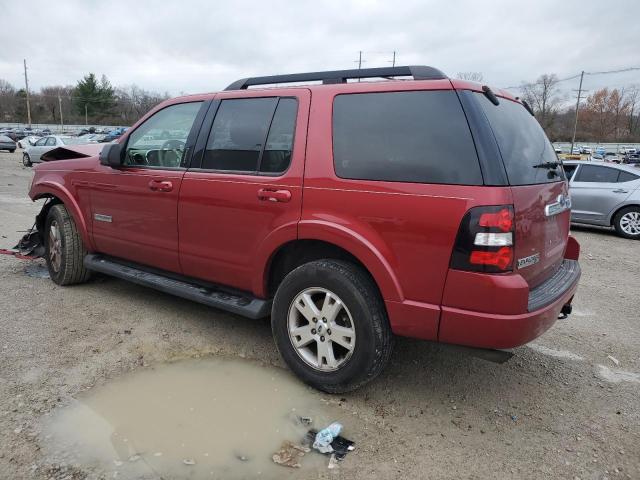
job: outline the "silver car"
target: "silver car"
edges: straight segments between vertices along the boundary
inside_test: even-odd
[[[35,163],[41,163],[41,156],[45,153],[55,148],[67,145],[86,144],[91,142],[75,137],[56,135],[40,138],[33,146],[29,146],[24,150],[23,157],[23,164],[28,167]]]
[[[5,135],[0,135],[0,150],[7,150],[11,153],[15,152],[16,146],[16,142],[15,142],[9,137]]]
[[[640,239],[640,167],[612,164],[593,163],[585,161],[564,161],[563,165],[568,178],[572,203],[571,221],[577,223],[604,226],[613,226],[619,235],[627,238]]]

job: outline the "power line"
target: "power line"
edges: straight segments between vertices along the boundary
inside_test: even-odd
[[[575,79],[583,76],[584,75],[599,75],[619,73],[623,73],[632,71],[636,71],[640,70],[640,67],[629,67],[620,69],[604,71],[588,72],[586,71],[564,78],[558,80],[557,83],[559,83]],[[504,87],[503,89],[507,90],[514,89],[521,89],[530,86],[536,85],[536,82],[532,82],[530,83],[523,83],[517,86]]]

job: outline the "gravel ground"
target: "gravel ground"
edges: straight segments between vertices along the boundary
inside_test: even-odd
[[[378,380],[356,392],[331,399],[359,448],[342,463],[338,471],[313,472],[312,476],[361,479],[420,478],[567,478],[571,479],[640,478],[640,328],[639,322],[640,243],[623,239],[604,229],[574,228],[574,234],[582,245],[583,278],[574,303],[574,314],[528,346],[517,348],[515,357],[502,366],[460,354],[444,346],[400,338],[390,364]],[[46,279],[25,275],[29,262],[0,254],[1,287],[0,314],[0,479],[97,478],[102,474],[80,464],[65,470],[49,463],[40,451],[42,416],[67,403],[78,394],[135,369],[177,359],[220,355],[253,359],[283,368],[273,343],[268,322],[247,320],[115,279],[100,277],[85,285],[62,289]],[[32,172],[20,165],[21,153],[0,153],[0,248],[10,248],[40,208],[25,196]]]

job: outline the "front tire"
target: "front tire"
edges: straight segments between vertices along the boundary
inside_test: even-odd
[[[632,239],[640,239],[640,207],[631,206],[633,207],[628,207],[621,210],[615,215],[613,223],[616,231],[621,237]]]
[[[50,277],[56,284],[63,286],[86,282],[90,276],[90,271],[85,268],[83,261],[87,253],[80,235],[73,219],[63,204],[57,204],[52,206],[48,213],[43,234],[45,249],[45,256]]]
[[[290,369],[306,383],[320,390],[330,393],[340,393],[354,390],[377,377],[386,365],[392,352],[393,338],[383,301],[377,288],[370,276],[361,268],[351,263],[329,259],[323,259],[307,263],[290,272],[281,283],[275,295],[272,310],[272,329],[277,348]]]
[[[32,165],[31,159],[30,159],[29,155],[25,153],[24,155],[23,153],[23,165],[26,167],[31,167]]]

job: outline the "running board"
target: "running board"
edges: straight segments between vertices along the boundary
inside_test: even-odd
[[[265,300],[254,297],[247,293],[224,289],[210,284],[204,285],[198,284],[195,280],[183,277],[172,278],[158,271],[120,262],[105,256],[97,254],[87,254],[84,259],[84,264],[87,269],[126,280],[164,292],[233,313],[253,319],[263,318],[270,315],[271,305],[271,300]]]

